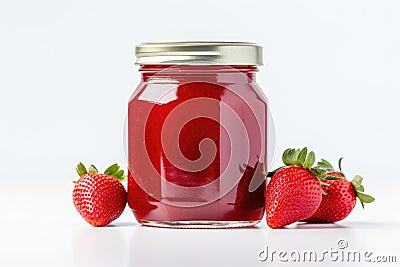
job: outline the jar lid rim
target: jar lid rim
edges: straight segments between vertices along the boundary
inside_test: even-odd
[[[178,42],[147,42],[139,44],[135,49],[136,60],[135,64],[141,65],[152,64],[192,64],[217,65],[221,64],[226,65],[262,65],[262,47],[254,43],[250,42],[194,41],[180,41]]]

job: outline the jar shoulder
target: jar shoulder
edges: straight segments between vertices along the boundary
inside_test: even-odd
[[[227,100],[227,98],[237,98],[242,99],[246,102],[257,102],[267,104],[267,99],[261,88],[256,82],[244,83],[227,83],[204,81],[193,81],[184,83],[173,80],[156,81],[141,82],[134,91],[129,101],[131,102],[140,101],[144,101],[163,104],[179,99],[183,100],[201,97],[212,98],[222,101]]]

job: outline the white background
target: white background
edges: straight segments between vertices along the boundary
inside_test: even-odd
[[[341,235],[357,248],[371,243],[371,248],[389,254],[399,245],[393,242],[399,235],[398,192],[399,128],[400,50],[400,1],[356,1],[352,0],[322,1],[235,1],[231,0],[173,1],[100,1],[0,0],[0,227],[0,266],[42,266],[59,264],[69,266],[132,265],[148,260],[150,265],[194,262],[239,265],[265,265],[257,261],[257,251],[267,244],[297,244],[299,249],[333,245]],[[275,121],[278,155],[285,147],[307,145],[320,155],[333,161],[343,155],[345,171],[350,175],[358,173],[364,175],[366,189],[378,199],[363,211],[359,207],[346,221],[331,229],[295,229],[273,231],[262,225],[256,229],[199,233],[195,231],[175,232],[138,228],[128,210],[112,228],[94,229],[85,224],[75,211],[71,199],[72,181],[75,177],[74,166],[79,161],[97,164],[101,169],[114,162],[124,163],[122,136],[127,102],[140,78],[134,65],[134,46],[143,41],[172,41],[176,40],[254,41],[263,46],[265,66],[259,68],[258,81],[269,99]],[[156,249],[148,259],[144,256],[152,249]]]

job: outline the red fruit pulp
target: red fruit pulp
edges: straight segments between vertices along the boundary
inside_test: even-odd
[[[144,66],[141,70],[143,74],[142,81],[129,102],[128,115],[128,156],[129,164],[128,187],[128,203],[139,222],[150,221],[239,221],[260,220],[264,214],[265,192],[265,182],[262,172],[265,168],[265,152],[266,104],[253,80],[255,67],[249,66],[234,67],[220,66]]]

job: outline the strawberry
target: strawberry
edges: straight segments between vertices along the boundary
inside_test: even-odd
[[[327,175],[331,177],[336,177],[336,180],[324,180],[322,181],[330,186],[323,186],[323,190],[325,190],[327,194],[322,197],[321,203],[317,211],[305,221],[312,222],[337,222],[347,217],[351,212],[355,206],[356,202],[356,198],[358,198],[364,209],[364,203],[369,203],[374,201],[374,198],[364,193],[364,187],[361,185],[363,178],[357,174],[351,182],[346,179],[346,178],[341,170],[341,165],[342,157],[339,161],[339,168],[340,172],[336,172],[330,163],[323,159],[316,165],[328,171]]]
[[[267,224],[272,228],[279,228],[304,219],[308,218],[316,212],[322,199],[323,192],[320,179],[325,176],[323,170],[313,166],[315,161],[315,154],[311,152],[307,154],[307,148],[301,149],[288,149],[283,153],[282,160],[286,166],[281,167],[274,171],[266,174],[267,177],[272,177],[267,186],[266,195],[266,216]]]
[[[104,174],[99,174],[96,168],[92,164],[87,171],[85,166],[81,163],[79,163],[76,169],[78,174],[80,177],[75,183],[73,191],[73,201],[76,208],[82,217],[90,224],[94,226],[103,226],[107,225],[119,217],[125,208],[127,200],[127,193],[120,181],[125,180],[124,171],[119,169],[119,167],[116,163],[105,170]]]

